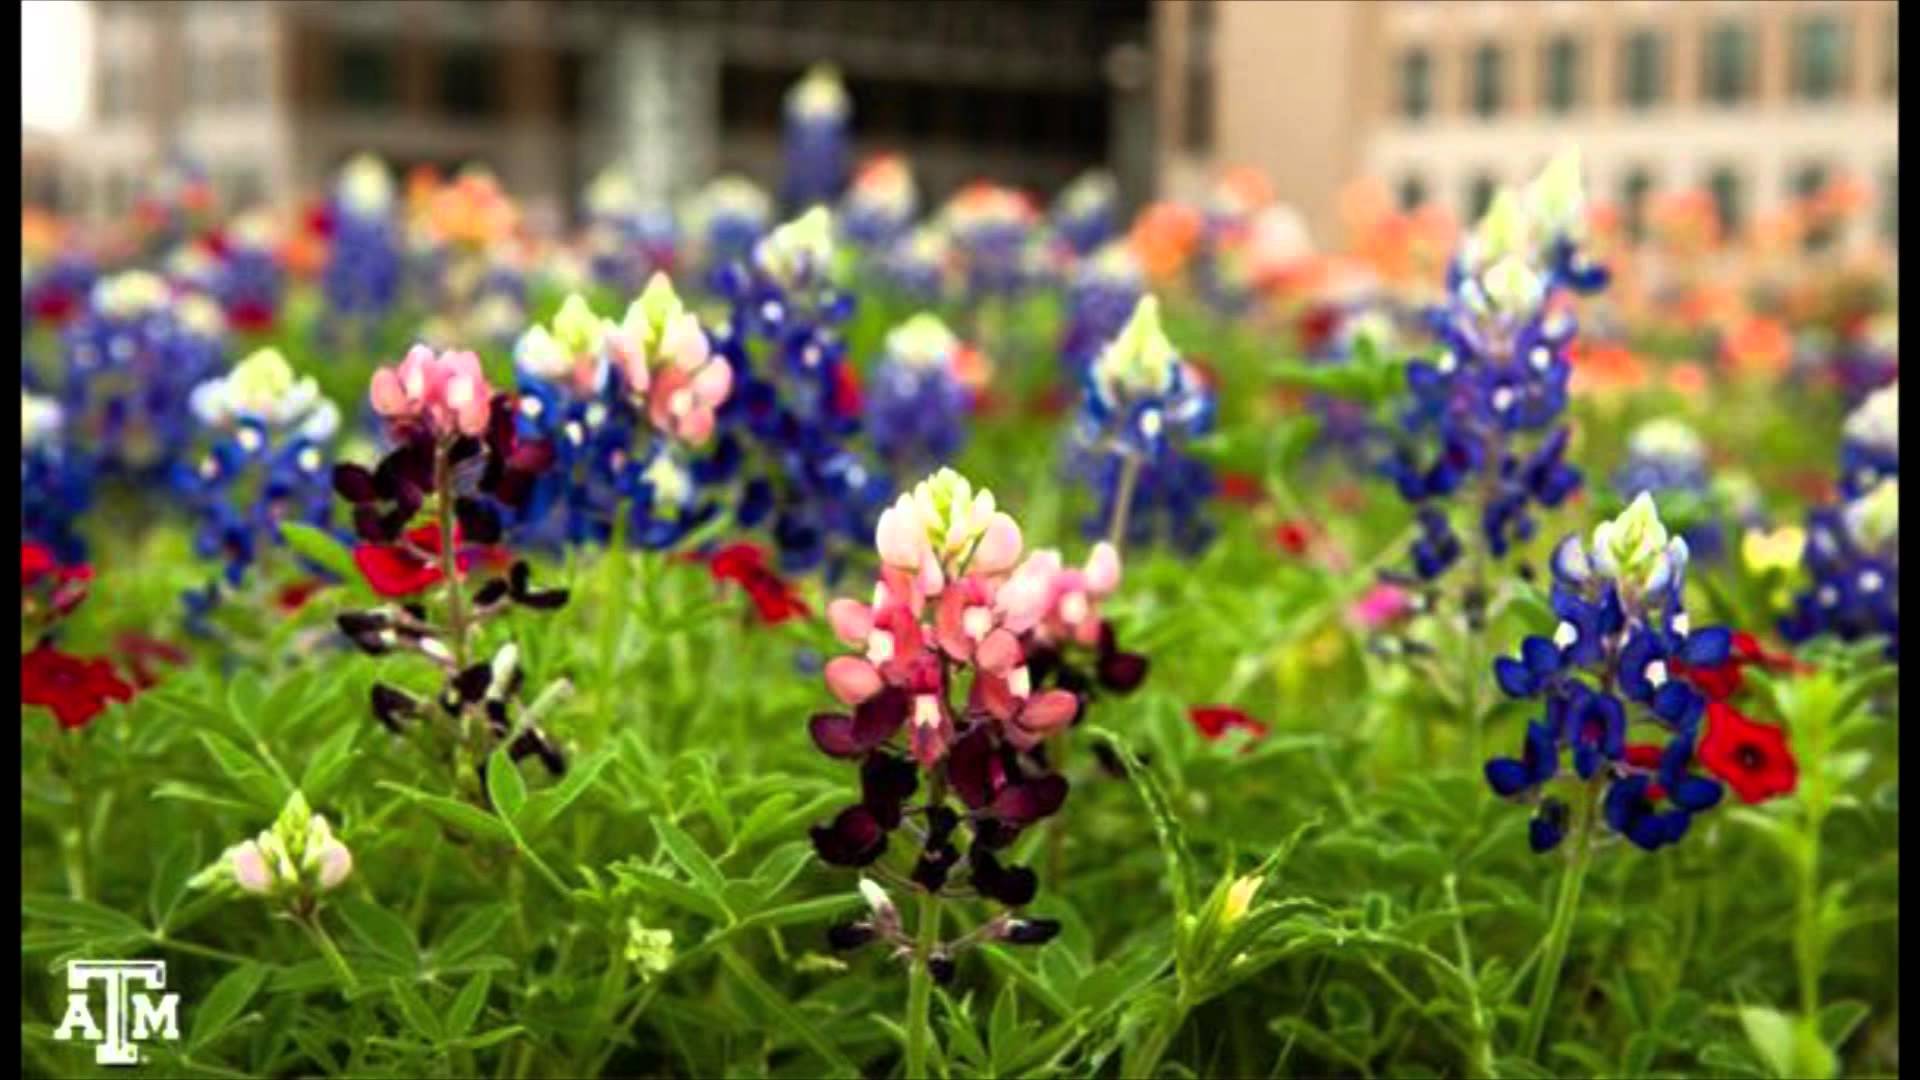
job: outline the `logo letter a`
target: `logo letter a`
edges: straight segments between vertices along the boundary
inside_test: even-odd
[[[54,1039],[67,1042],[73,1038],[73,1031],[76,1026],[80,1028],[88,1041],[99,1041],[104,1038],[89,1009],[87,995],[83,992],[69,993],[69,1005],[61,1023],[54,1033]]]

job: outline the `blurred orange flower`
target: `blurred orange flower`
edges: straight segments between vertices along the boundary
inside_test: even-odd
[[[1626,346],[1614,342],[1577,340],[1570,347],[1569,356],[1572,367],[1570,390],[1576,395],[1587,392],[1616,393],[1640,389],[1648,383],[1646,362]]]
[[[1128,238],[1129,247],[1149,276],[1156,279],[1166,279],[1179,273],[1197,246],[1202,226],[1200,213],[1190,206],[1169,202],[1150,204],[1137,218]]]
[[[1720,362],[1732,373],[1776,377],[1786,370],[1792,359],[1792,337],[1786,325],[1778,320],[1753,315],[1740,323],[1723,339]]]

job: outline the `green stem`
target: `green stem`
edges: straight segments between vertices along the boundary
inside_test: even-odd
[[[1794,949],[1802,1012],[1810,1020],[1817,1020],[1820,1000],[1819,979],[1824,957],[1819,899],[1819,871],[1821,852],[1821,837],[1828,804],[1823,775],[1819,768],[1803,772],[1802,804],[1805,809],[1804,831],[1801,840],[1796,895],[1796,929]],[[1807,709],[1805,726],[1808,760],[1822,763],[1830,757],[1828,711],[1823,708]]]
[[[930,961],[938,942],[940,915],[938,898],[932,893],[922,891],[919,902],[918,939],[910,974],[906,1027],[907,1038],[905,1080],[918,1080],[929,1076],[927,1065],[932,1036],[929,1016],[933,981]]]
[[[1122,1075],[1148,1080],[1154,1075],[1154,1071],[1177,1033],[1184,1023],[1188,1010],[1184,999],[1179,999],[1172,1007],[1161,1014],[1140,1046],[1135,1059],[1124,1066]]]
[[[74,900],[88,900],[89,862],[88,842],[89,836],[87,807],[81,774],[83,755],[77,737],[79,732],[55,731],[66,779],[73,823],[62,831],[60,837],[69,893]]]
[[[1139,456],[1130,453],[1125,455],[1118,483],[1114,505],[1111,511],[1106,539],[1119,553],[1123,548],[1131,505],[1142,464]]]
[[[1520,1050],[1521,1056],[1528,1060],[1536,1059],[1571,937],[1572,927],[1585,877],[1590,861],[1599,813],[1594,799],[1605,772],[1597,772],[1584,789],[1575,851],[1563,874],[1540,968],[1534,984],[1534,992]]]
[[[348,991],[357,990],[357,979],[325,928],[317,912],[295,920],[307,931],[312,941],[334,970]]]
[[[435,453],[434,478],[440,539],[439,554],[442,576],[445,582],[448,608],[448,626],[457,671],[464,671],[468,663],[467,655],[468,637],[462,585],[458,568],[455,534],[455,499],[449,446],[443,443],[437,446]]]

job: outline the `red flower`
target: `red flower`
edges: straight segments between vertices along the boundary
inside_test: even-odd
[[[1304,313],[1299,322],[1299,335],[1303,349],[1309,352],[1317,352],[1326,346],[1339,325],[1341,314],[1337,307],[1323,304],[1314,306]]]
[[[82,728],[105,707],[108,701],[127,701],[133,696],[133,688],[119,678],[108,661],[103,659],[85,660],[59,651],[44,642],[21,656],[21,704],[45,706],[52,711],[63,729]]]
[[[93,574],[91,567],[86,565],[60,567],[50,549],[36,543],[23,543],[21,554],[21,584],[25,614],[37,615],[42,602],[55,618],[67,615],[85,599]],[[25,595],[30,590],[37,590],[40,595],[30,597]]]
[[[777,625],[790,619],[810,617],[810,609],[790,586],[766,566],[766,552],[758,546],[742,542],[724,546],[705,560],[715,581],[734,581],[745,589],[753,603],[762,622],[768,625]]]
[[[1712,702],[1730,701],[1744,686],[1744,668],[1750,665],[1757,665],[1769,671],[1786,672],[1805,670],[1805,666],[1788,655],[1767,651],[1752,634],[1737,631],[1732,634],[1732,646],[1729,658],[1720,665],[1710,668],[1692,668],[1676,660],[1672,664],[1673,672],[1691,683]]]
[[[1247,731],[1253,739],[1264,738],[1270,730],[1267,724],[1251,717],[1241,710],[1228,706],[1194,706],[1189,708],[1189,719],[1202,736],[1211,741],[1220,740],[1229,730],[1240,729]]]
[[[1310,523],[1298,520],[1288,520],[1280,523],[1274,530],[1274,538],[1281,548],[1290,555],[1298,557],[1306,555],[1312,546],[1315,530]]]
[[[315,593],[327,587],[327,581],[313,579],[286,585],[277,592],[274,605],[283,613],[292,613],[302,608]]]
[[[156,685],[159,679],[151,663],[155,661],[172,666],[180,666],[188,663],[189,657],[185,651],[170,643],[138,633],[131,632],[120,635],[116,640],[116,649],[125,659],[125,665],[137,689],[144,690]]]
[[[1260,478],[1250,473],[1226,471],[1219,474],[1220,494],[1223,499],[1248,505],[1257,505],[1264,500],[1264,487]]]
[[[1074,397],[1071,391],[1059,384],[1050,384],[1044,392],[1028,402],[1028,411],[1033,415],[1050,418],[1061,416],[1074,404]]]
[[[1754,804],[1792,792],[1797,784],[1797,764],[1788,747],[1784,729],[1751,721],[1729,706],[1715,702],[1708,705],[1706,734],[1699,748],[1699,759],[1705,768],[1731,786],[1744,803]]]
[[[858,374],[850,364],[842,363],[836,370],[832,396],[832,403],[836,414],[842,417],[852,417],[860,415],[863,409],[863,397],[861,384]]]
[[[234,302],[226,308],[226,315],[229,325],[239,331],[253,333],[263,332],[272,328],[276,313],[272,305],[251,299]]]
[[[1656,776],[1663,760],[1664,750],[1662,746],[1651,744],[1631,744],[1625,747],[1625,759],[1630,766]],[[1647,799],[1657,803],[1665,797],[1664,789],[1657,780],[1650,776],[1646,794]]]
[[[377,594],[390,598],[402,598],[415,595],[432,587],[443,579],[439,560],[440,534],[438,525],[417,526],[406,534],[404,543],[358,545],[353,552],[354,561]],[[498,547],[463,546],[461,530],[456,522],[453,532],[457,568],[464,573],[476,561],[502,567],[508,560],[508,552]]]

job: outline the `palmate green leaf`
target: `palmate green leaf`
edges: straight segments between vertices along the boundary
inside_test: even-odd
[[[795,1038],[823,1060],[837,1077],[856,1077],[860,1075],[859,1069],[819,1034],[817,1025],[810,1021],[772,987],[767,984],[755,970],[730,949],[723,949],[720,954],[722,964],[735,978],[751,998]]]
[[[560,783],[532,794],[517,822],[524,836],[531,840],[549,827],[596,783],[601,773],[613,759],[613,751],[604,750],[590,756],[572,768]]]
[[[505,904],[493,903],[474,908],[466,912],[454,925],[431,944],[428,955],[439,966],[455,964],[494,943],[499,932],[509,917],[509,911]]]
[[[264,982],[269,972],[261,965],[249,963],[235,968],[220,980],[194,1007],[192,1026],[188,1036],[188,1045],[191,1050],[198,1051],[227,1031]]]
[[[440,1043],[444,1032],[440,1017],[404,979],[390,979],[387,985],[400,1015],[412,1029],[420,1034],[430,1043]]]
[[[354,743],[361,729],[361,725],[349,723],[342,725],[314,752],[301,776],[300,789],[310,800],[322,800],[353,762]]]
[[[290,788],[274,777],[265,766],[250,754],[219,733],[205,729],[195,732],[196,738],[229,781],[251,801],[256,809],[277,812],[291,793]]]
[[[89,901],[51,894],[23,894],[21,908],[22,922],[39,922],[58,927],[81,931],[102,940],[130,937],[145,938],[149,931],[140,922],[121,912]]]
[[[445,1029],[447,1036],[457,1039],[467,1034],[477,1021],[485,1007],[488,992],[491,986],[491,976],[483,972],[472,977],[457,995],[447,1014]]]

